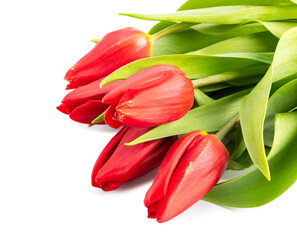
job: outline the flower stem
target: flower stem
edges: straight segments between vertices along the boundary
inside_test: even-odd
[[[192,80],[193,86],[195,88],[210,85],[217,83],[219,83],[229,81],[243,76],[242,75],[240,72],[227,72],[223,73],[209,76],[208,77]]]
[[[213,75],[198,79],[192,81],[194,88],[197,87],[205,86],[228,81],[242,78],[253,77],[262,76],[267,70],[267,66],[263,65],[258,65],[260,66],[254,66],[247,68],[237,69],[239,70],[233,71],[225,72]]]
[[[160,38],[161,38],[167,35],[180,30],[187,28],[191,26],[196,25],[196,23],[190,23],[182,22],[170,26],[152,35],[151,34],[151,39],[153,42]]]
[[[234,117],[228,122],[216,133],[216,137],[220,140],[222,141],[225,136],[236,126],[239,120],[239,114],[238,114]]]

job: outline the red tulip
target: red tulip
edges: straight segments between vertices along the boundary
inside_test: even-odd
[[[144,202],[148,210],[148,218],[156,218],[158,222],[165,222],[180,214],[204,196],[218,181],[228,165],[229,155],[225,147],[215,135],[209,135],[202,131],[195,131],[185,135],[176,141],[171,147],[165,157],[159,169],[155,179],[152,185],[146,194]]]
[[[62,112],[69,115],[72,120],[82,123],[91,124],[93,120],[97,117],[107,109],[109,105],[107,104],[103,104],[101,100],[105,94],[106,94],[111,90],[122,83],[122,81],[118,81],[107,84],[100,88],[99,85],[103,78],[78,88],[72,91],[66,95],[62,101],[61,105],[58,106],[57,109]]]
[[[65,79],[70,82],[67,87],[67,89],[71,89],[85,85],[98,79],[108,75],[117,69],[133,61],[143,58],[150,57],[152,53],[152,48],[149,35],[134,28],[129,27],[112,32],[109,33],[102,38],[91,51],[82,58],[72,67],[68,71],[65,76]]]
[[[132,180],[147,173],[160,165],[161,162],[170,146],[176,139],[176,137],[172,137],[161,139],[139,144],[134,146],[126,146],[124,144],[133,140],[151,129],[148,128],[134,128],[124,127],[114,136],[104,149],[98,158],[94,166],[91,179],[92,179],[92,185],[95,187],[101,188],[106,191],[117,189],[124,183]]]
[[[117,87],[104,96],[102,103],[111,104],[105,115],[105,122],[112,127],[116,128],[122,125],[132,127],[151,127],[177,120],[183,116],[189,111],[193,104],[194,98],[193,84],[180,69],[172,65],[156,65],[143,70],[130,77]]]

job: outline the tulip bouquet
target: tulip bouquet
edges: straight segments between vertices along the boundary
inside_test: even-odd
[[[201,199],[221,205],[235,207],[257,207],[265,204],[282,195],[297,179],[297,0],[243,0],[239,2],[235,0],[188,0],[176,13],[158,14],[121,14],[141,19],[159,21],[148,34],[134,28],[126,28],[110,32],[101,39],[91,40],[97,44],[67,72],[65,78],[69,83],[66,89],[74,89],[66,95],[57,109],[68,115],[72,120],[92,126],[96,124],[106,124],[113,128],[122,128],[110,141],[97,159],[92,172],[92,185],[107,191],[115,190],[125,183],[143,175],[158,167],[158,172],[144,199],[149,218],[156,218],[158,222],[165,222],[180,214]],[[218,183],[225,170],[236,171],[246,169],[245,173],[236,178]]]

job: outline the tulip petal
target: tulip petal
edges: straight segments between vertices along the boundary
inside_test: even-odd
[[[117,81],[112,84],[107,84],[100,88],[100,84],[104,78],[102,78],[93,82],[75,89],[67,94],[63,99],[61,103],[68,107],[73,109],[86,102],[89,100],[101,100],[103,97],[105,95],[110,91],[121,84],[123,82],[121,81]]]
[[[129,181],[131,177],[135,171],[145,159],[157,149],[157,147],[165,140],[159,140],[137,145],[132,147],[126,146],[123,144],[135,138],[148,131],[150,128],[130,128],[123,137],[112,155],[105,164],[101,167],[96,176],[95,180],[99,185],[103,186],[103,190],[112,190],[116,188],[110,189],[111,185],[108,183],[123,183]],[[108,186],[108,189],[105,189],[104,186]]]
[[[104,116],[104,120],[106,124],[113,128],[117,129],[123,125],[115,118],[115,110],[116,106],[114,105],[110,105],[107,109],[105,114]],[[95,119],[94,117],[93,121]],[[99,116],[98,114],[97,116]]]
[[[173,175],[171,178],[166,196],[159,201],[156,206],[156,217],[158,222],[164,222],[169,220],[181,213],[203,197],[218,181],[228,165],[229,155],[224,145],[213,135],[207,135],[201,139],[201,141],[197,142],[192,146],[188,150],[182,158]]]
[[[56,109],[65,114],[70,114],[73,110],[73,108],[69,107],[66,105],[62,103],[61,105],[60,103],[60,105],[56,107]]]
[[[116,118],[124,125],[132,127],[150,127],[170,122],[178,119],[185,115],[189,111],[193,104],[194,98],[194,94],[192,82],[188,79],[182,71],[173,65],[158,65],[143,70],[130,77],[122,84],[105,95],[102,101],[105,103],[117,105],[116,110]]]
[[[72,67],[68,71],[65,76],[65,80],[69,81],[68,89],[74,88],[78,86],[82,86],[94,81],[97,79],[108,75],[117,69],[133,61],[151,56],[151,42],[147,34],[134,28],[125,28],[106,34],[96,46],[91,51],[82,58]]]
[[[165,157],[160,167],[152,185],[146,194],[144,202],[145,206],[149,208],[153,208],[153,205],[166,195],[169,183],[174,172],[180,160],[189,147],[195,142],[201,138],[201,136],[205,136],[207,134],[202,131],[194,131],[182,137],[175,142],[171,147]],[[149,214],[152,214],[153,210],[148,210]]]
[[[170,147],[177,139],[176,135],[175,137],[171,137],[164,139],[164,143],[163,143],[148,156],[139,166],[133,173],[131,176],[129,181],[133,180],[137,178],[146,174],[154,169],[160,165],[165,155]]]
[[[72,111],[69,116],[71,119],[77,122],[82,123],[88,124],[92,124],[92,122],[96,117],[104,112],[108,107],[108,105],[107,104],[103,104],[101,100],[90,100],[85,103],[79,106]],[[101,124],[105,122],[102,122],[98,124]]]
[[[179,69],[172,65],[158,65],[150,68],[145,69],[133,75],[124,81],[122,85],[115,88],[111,91],[103,98],[103,102],[105,103],[112,104],[117,104],[121,99],[127,90],[130,89],[138,90],[152,87],[157,85],[161,83],[163,78],[164,73],[165,74],[172,71],[177,71],[181,72]],[[158,74],[155,73],[157,72]]]
[[[102,166],[103,166],[113,153],[117,147],[123,136],[125,135],[129,128],[127,127],[123,127],[109,142],[103,150],[99,156],[93,168],[91,177],[92,185],[92,186],[96,187],[100,187],[96,181],[95,182],[95,178],[98,172]]]

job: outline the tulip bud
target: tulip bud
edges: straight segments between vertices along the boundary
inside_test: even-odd
[[[102,38],[91,51],[82,58],[72,67],[68,71],[65,76],[65,80],[70,81],[66,89],[73,89],[85,85],[98,79],[108,75],[117,69],[133,61],[151,56],[152,52],[152,48],[149,35],[134,28],[129,27],[112,32],[109,33]]]
[[[150,127],[175,121],[183,116],[189,111],[193,104],[194,98],[194,92],[192,83],[180,69],[172,65],[157,65],[145,69],[133,75],[126,80],[119,86],[115,88],[102,98],[103,103],[112,105],[105,115],[105,122],[112,127],[118,127],[122,125],[132,127]]]
[[[65,96],[62,101],[61,105],[56,108],[63,113],[68,114],[71,119],[78,122],[82,123],[91,124],[93,120],[105,111],[109,106],[108,104],[103,104],[101,100],[105,94],[106,94],[114,88],[122,83],[122,81],[111,82],[111,83],[104,85],[101,89],[99,86],[101,81],[105,78],[102,78],[95,81],[84,86],[78,88],[72,91]]]
[[[148,210],[148,218],[156,218],[158,222],[165,222],[180,214],[199,200],[216,184],[227,167],[229,159],[229,154],[225,147],[216,136],[208,134],[202,131],[195,131],[185,135],[176,141],[171,147],[165,157],[160,167],[152,185],[146,194],[144,202]]]
[[[124,144],[133,140],[149,130],[149,128],[134,128],[124,127],[114,136],[104,149],[98,158],[94,166],[91,179],[94,187],[102,188],[105,192],[119,188],[121,184],[132,180],[145,174],[159,166],[167,151],[171,145],[176,139],[176,137],[172,137],[161,139],[139,144],[134,146],[126,146]]]

